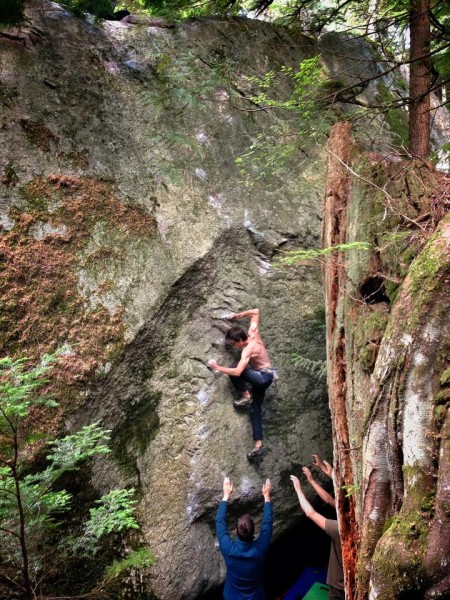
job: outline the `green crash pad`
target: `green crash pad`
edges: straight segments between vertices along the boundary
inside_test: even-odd
[[[328,600],[328,595],[329,587],[323,583],[317,582],[312,585],[312,586],[302,600]]]

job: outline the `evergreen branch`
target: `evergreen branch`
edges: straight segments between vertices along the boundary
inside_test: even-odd
[[[450,43],[447,43],[439,48],[424,54],[418,58],[394,62],[390,68],[385,70],[382,72],[370,77],[365,78],[357,83],[351,84],[332,94],[325,96],[324,101],[335,99],[337,95],[342,94],[342,92],[350,91],[356,89],[356,95],[359,93],[358,90],[363,82],[366,87],[371,82],[379,79],[395,71],[401,66],[420,62],[433,56],[450,47]],[[360,61],[361,60],[342,54],[333,53],[333,56],[345,59],[351,59]],[[422,97],[422,96],[415,98],[401,99],[405,101],[400,106],[404,104],[413,102]],[[374,108],[380,108],[380,106],[372,105],[366,105],[367,107]],[[426,92],[429,93],[430,89]]]
[[[373,247],[371,243],[361,241],[361,242],[344,243],[324,248],[289,250],[283,252],[283,255],[272,265],[275,267],[285,264],[289,265],[312,260],[320,260],[324,257],[333,253],[341,252],[345,252],[353,250],[361,250],[370,251]]]
[[[326,376],[326,361],[315,361],[301,355],[294,353],[292,356],[292,361],[295,366],[299,366],[307,373],[311,376],[317,378],[318,382],[319,381]]]

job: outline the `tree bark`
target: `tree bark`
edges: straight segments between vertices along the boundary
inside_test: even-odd
[[[366,556],[372,555],[371,584],[378,600],[393,600],[406,591],[421,590],[424,598],[445,598],[448,591],[449,570],[448,555],[450,548],[450,517],[448,510],[449,489],[448,408],[443,404],[439,410],[439,395],[441,371],[448,363],[446,352],[450,338],[449,310],[450,218],[448,214],[428,243],[413,262],[394,306],[378,356],[373,382],[376,393],[369,427],[366,433],[366,446],[371,445],[384,463],[385,481],[379,481],[379,474],[366,453],[363,458],[366,484],[363,501],[366,507],[371,495],[379,499],[385,497],[387,484],[389,501],[366,516],[374,525],[371,530],[365,526],[361,542],[361,551]],[[384,433],[385,442],[381,445],[373,428]],[[375,483],[370,485],[371,473],[375,473]]]
[[[363,241],[372,243],[372,251],[349,249],[328,256],[323,267],[327,314],[327,350],[329,395],[333,429],[336,494],[342,544],[347,600],[405,600],[409,595],[429,599],[448,598],[450,539],[450,467],[449,426],[450,374],[448,348],[450,341],[450,214],[445,215],[431,236],[434,219],[429,222],[430,233],[415,248],[415,258],[403,263],[418,232],[411,227],[417,214],[431,214],[438,193],[445,193],[446,185],[437,190],[439,176],[420,161],[404,164],[381,160],[379,156],[363,155],[351,150],[350,129],[346,123],[333,127],[328,148],[330,154],[324,209],[323,246],[327,247]],[[395,294],[386,292],[391,262],[401,265],[402,278],[396,278]],[[369,184],[372,179],[389,182],[386,197]],[[397,256],[397,235],[401,238],[406,255]],[[351,174],[362,170],[365,174],[356,178]]]
[[[430,0],[410,0],[410,17],[409,22],[410,32],[410,88],[409,123],[409,150],[412,155],[424,160],[428,158],[430,150],[430,95],[429,91],[431,80],[431,60],[429,56],[431,41],[430,18]]]
[[[343,266],[344,260],[341,252],[336,252],[325,259],[324,271],[327,331],[327,373],[330,409],[332,416],[334,455],[334,478],[336,502],[341,539],[346,591],[346,598],[351,599],[355,584],[355,573],[357,552],[358,526],[354,496],[344,492],[352,488],[354,482],[350,451],[346,398],[347,374],[345,343],[345,328],[338,313],[339,299],[345,288],[346,275]],[[346,241],[347,213],[347,205],[350,187],[350,174],[346,166],[349,162],[351,125],[347,122],[336,124],[332,130],[328,146],[330,156],[325,191],[322,242],[324,247],[338,246]]]

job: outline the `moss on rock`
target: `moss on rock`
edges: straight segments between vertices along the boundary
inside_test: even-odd
[[[161,394],[157,393],[151,394],[149,393],[140,400],[139,404],[130,404],[127,408],[127,413],[125,418],[121,423],[119,427],[115,429],[112,439],[113,456],[126,475],[139,475],[139,471],[137,465],[137,458],[145,453],[148,446],[154,438],[159,428],[159,417],[156,410],[159,403]]]
[[[51,150],[53,145],[57,144],[59,140],[59,136],[54,133],[41,122],[35,121],[28,119],[21,119],[20,124],[29,142],[34,145],[42,151],[48,154]]]
[[[383,304],[382,306],[377,305],[372,309],[368,307],[360,313],[355,324],[354,332],[357,355],[364,371],[372,371],[378,354],[379,346],[387,324],[389,315],[387,306]]]
[[[450,367],[448,367],[448,368],[444,370],[440,377],[440,385],[442,386],[446,385],[450,385]]]
[[[21,188],[22,206],[10,211],[15,226],[0,238],[0,258],[3,274],[0,289],[0,298],[3,309],[0,318],[0,353],[20,356],[26,354],[31,360],[66,343],[71,349],[60,361],[54,377],[54,389],[65,410],[76,408],[79,386],[95,376],[99,366],[116,358],[124,346],[122,317],[123,309],[119,306],[113,313],[99,304],[93,309],[79,288],[77,271],[80,265],[80,252],[89,241],[94,226],[99,219],[106,221],[109,227],[122,232],[125,241],[129,235],[139,237],[153,235],[156,227],[154,217],[137,206],[127,206],[114,196],[110,184],[92,179],[53,174],[45,178],[36,178]],[[114,283],[105,281],[100,294]],[[39,226],[44,233],[35,234]]]

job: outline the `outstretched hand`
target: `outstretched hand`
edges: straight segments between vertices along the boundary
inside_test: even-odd
[[[322,471],[330,478],[332,478],[332,467],[325,459],[323,462]]]
[[[293,484],[295,491],[298,492],[302,491],[301,485],[299,480],[297,476],[291,475],[290,478]]]
[[[223,496],[223,500],[227,501],[233,490],[233,485],[228,477],[224,477],[223,487],[223,491],[224,495]]]
[[[231,312],[225,316],[224,319],[227,320],[235,320],[236,318],[236,313],[233,313]]]
[[[312,461],[313,465],[319,468],[321,468],[321,466],[323,463],[321,459],[318,454],[312,454]]]
[[[312,454],[312,460],[313,464],[322,470],[327,476],[331,478],[332,476],[332,467],[327,461],[320,459],[319,455],[315,454]]]
[[[310,483],[315,480],[314,479],[310,470],[308,467],[302,467],[302,470],[308,481]]]
[[[212,359],[211,359],[209,360],[208,360],[207,364],[209,368],[214,370],[216,369],[218,365],[216,361]]]
[[[266,479],[262,487],[262,493],[264,497],[265,502],[270,502],[271,484],[270,479]]]

